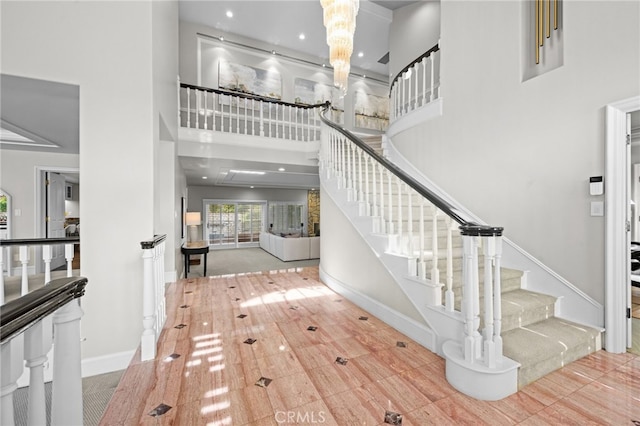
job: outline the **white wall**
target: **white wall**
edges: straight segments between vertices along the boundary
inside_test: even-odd
[[[393,79],[403,68],[416,59],[432,47],[437,44],[440,37],[440,1],[425,1],[416,3],[394,10],[393,15],[393,20],[390,27],[389,46],[390,51],[389,72]]]
[[[398,136],[393,141],[406,158],[411,159],[424,174],[489,224],[505,226],[505,235],[600,303],[604,303],[604,217],[590,217],[590,201],[604,201],[602,196],[590,197],[588,190],[589,176],[604,176],[604,107],[609,103],[636,95],[640,92],[640,3],[620,1],[572,1],[564,3],[564,66],[523,83],[520,70],[521,2],[454,1],[441,3],[442,28],[442,90],[444,101],[444,115]]]
[[[294,102],[294,82],[296,78],[302,78],[332,86],[333,82],[333,75],[331,70],[320,67],[305,65],[276,56],[235,47],[199,36],[198,33],[214,36],[224,36],[226,40],[230,40],[269,51],[274,47],[261,41],[249,39],[233,34],[228,34],[219,30],[188,22],[180,21],[180,82],[218,89],[218,72],[220,59],[239,64],[267,70],[275,70],[280,74],[282,81],[282,100],[288,102]],[[348,92],[344,99],[345,117],[344,126],[352,130],[354,120],[353,109],[354,95],[358,89],[370,95],[388,97],[388,85],[369,79],[355,78],[351,77],[349,81]],[[306,56],[296,52],[286,50],[279,47],[278,50],[284,54],[322,64],[322,59]],[[380,133],[366,129],[356,129],[362,133]],[[380,80],[386,82],[387,76],[375,75]],[[200,65],[198,61],[198,53],[200,53]]]
[[[152,15],[152,2],[144,1],[118,2],[1,2],[2,73],[80,85],[80,171],[81,176],[80,213],[82,218],[81,273],[90,280],[82,304],[85,314],[82,321],[83,345],[83,359],[134,350],[139,343],[142,328],[141,321],[142,269],[140,243],[154,233],[154,115],[154,95],[152,73],[152,18],[171,20],[178,17]],[[114,206],[121,208],[121,214],[114,214]]]
[[[153,45],[152,68],[154,91],[154,126],[154,235],[166,235],[165,248],[165,271],[169,273],[164,279],[172,282],[176,277],[176,259],[175,252],[181,245],[179,224],[176,230],[175,224],[180,222],[180,203],[176,203],[176,193],[181,190],[176,181],[177,137],[177,110],[178,42],[178,6],[176,2],[153,2],[152,41]]]
[[[368,245],[328,195],[321,191],[321,217],[323,222],[331,225],[322,227],[320,262],[321,268],[333,278],[343,283],[351,289],[367,296],[378,302],[425,325],[425,321]]]

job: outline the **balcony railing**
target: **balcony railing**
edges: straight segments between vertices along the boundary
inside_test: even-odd
[[[391,122],[415,110],[416,110],[441,97],[440,86],[440,49],[438,43],[408,65],[396,75],[391,84],[390,96],[390,118]]]
[[[249,94],[224,90],[208,88],[183,83],[179,85],[179,120],[180,126],[192,129],[207,130],[217,133],[222,133],[265,137],[282,139],[294,141],[307,142],[319,140],[320,130],[319,110],[324,104],[315,105],[295,104]]]
[[[45,385],[44,371],[53,347],[53,380],[50,418],[53,425],[83,424],[80,321],[83,314],[77,299],[83,296],[88,279],[81,277],[72,277],[73,246],[79,242],[79,237],[71,238],[0,240],[0,248],[18,246],[22,265],[21,291],[22,295],[0,306],[0,330],[2,371],[1,382],[1,406],[0,425],[14,425],[13,395],[26,366],[29,370],[28,411],[28,425],[45,425],[47,418],[45,396]],[[50,264],[55,247],[64,244],[68,264],[67,277],[51,280]],[[44,277],[28,277],[29,254],[34,247],[41,247],[45,270]],[[28,283],[30,279],[43,279],[41,287],[29,292]],[[0,293],[4,299],[4,277],[0,276]]]

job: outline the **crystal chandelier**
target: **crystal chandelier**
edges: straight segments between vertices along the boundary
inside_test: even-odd
[[[346,94],[350,69],[350,58],[353,51],[353,38],[355,30],[356,22],[355,22],[359,7],[359,0],[320,0],[323,10],[323,22],[327,32],[327,43],[330,48],[330,62],[334,70],[334,85],[341,89],[343,95]]]

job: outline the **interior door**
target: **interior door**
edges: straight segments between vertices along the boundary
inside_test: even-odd
[[[47,172],[46,186],[46,238],[61,238],[65,237],[64,223],[65,219],[64,210],[65,212],[65,182],[64,177],[57,173],[51,172]],[[64,265],[65,261],[64,245],[57,245],[52,247],[52,254],[51,269],[53,270]]]

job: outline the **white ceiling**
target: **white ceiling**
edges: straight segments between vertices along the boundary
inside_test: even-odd
[[[179,8],[181,20],[197,23],[229,33],[239,35],[272,44],[274,50],[283,47],[317,58],[322,62],[328,62],[329,50],[326,40],[326,33],[323,23],[323,13],[320,0],[274,1],[259,0],[211,1],[198,1],[182,0]],[[376,1],[361,0],[356,22],[356,30],[354,38],[354,52],[351,62],[353,68],[360,73],[375,73],[384,79],[388,74],[388,66],[377,61],[388,53],[389,26],[392,20],[392,9],[416,2],[414,1]],[[300,33],[305,35],[304,41],[299,38]],[[231,12],[234,16],[228,17],[227,12]],[[357,56],[361,52],[363,57]]]

